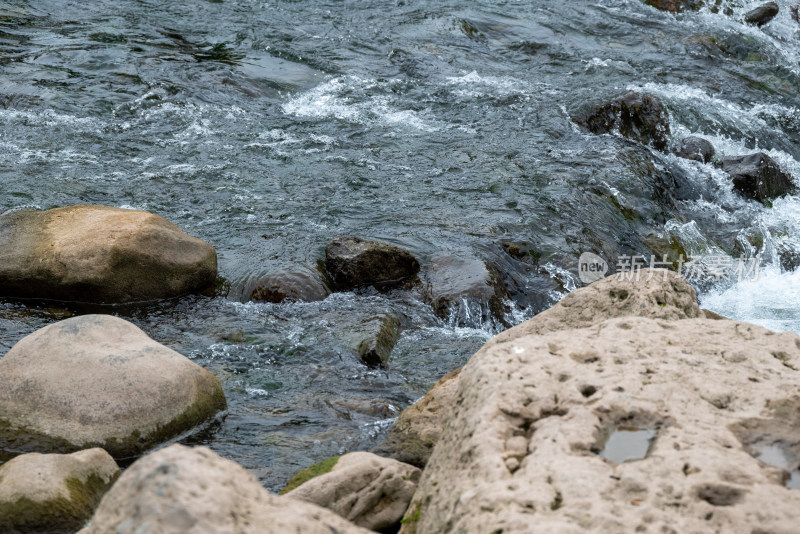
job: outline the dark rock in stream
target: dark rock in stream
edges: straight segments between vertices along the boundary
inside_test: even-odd
[[[782,171],[774,160],[764,153],[756,153],[751,155],[726,158],[722,160],[722,169],[731,176],[734,188],[746,198],[752,199],[763,202],[792,193],[796,190],[790,176]]]
[[[598,105],[591,109],[577,114],[574,120],[596,134],[604,134],[618,131],[623,136],[647,145],[651,145],[658,150],[664,151],[667,146],[667,141],[670,134],[669,118],[666,108],[659,99],[652,95],[641,93],[628,93],[609,102]]]
[[[372,368],[385,366],[388,362],[391,353],[400,335],[401,329],[400,320],[395,316],[388,314],[383,314],[350,327],[340,335],[341,339],[356,353],[364,364]]]
[[[676,153],[679,157],[703,163],[710,163],[715,154],[715,150],[713,146],[708,140],[694,136],[689,136],[683,140],[680,148]]]
[[[404,282],[414,279],[419,271],[419,262],[408,250],[382,242],[367,240],[356,237],[337,237],[326,246],[325,267],[337,290],[347,290],[365,286],[373,286],[379,289],[386,289],[400,285]]]
[[[691,10],[698,10],[703,7],[704,4],[702,0],[645,0],[644,3],[657,9],[668,12],[675,13]]]
[[[779,5],[775,2],[768,2],[750,11],[744,15],[744,21],[748,24],[756,25],[760,27],[771,21],[779,12]]]
[[[280,303],[285,302],[312,302],[324,300],[330,293],[318,274],[313,272],[289,271],[283,271],[270,274],[249,283],[245,287],[244,294],[247,300],[258,302]]]

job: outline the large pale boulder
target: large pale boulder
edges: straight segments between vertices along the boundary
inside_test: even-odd
[[[220,383],[213,375],[184,356],[154,341],[134,325],[122,319],[106,315],[85,315],[58,322],[36,331],[18,342],[0,361],[0,449],[15,452],[43,451],[63,453],[99,445],[117,458],[138,455],[153,446],[177,436],[210,419],[227,406]]]
[[[672,320],[706,316],[697,304],[696,292],[682,277],[671,271],[660,269],[635,274],[613,275],[570,293],[554,306],[529,320],[503,332],[486,343],[479,353],[499,343],[526,335],[546,333],[565,329],[586,327],[609,318],[631,316],[647,317]],[[373,451],[424,468],[455,399],[459,376],[457,371],[445,376],[419,401],[402,412],[385,440]]]
[[[94,448],[66,455],[33,453],[19,456],[0,466],[0,532],[12,532],[71,533],[82,527],[91,516],[103,495],[120,473],[119,468],[109,454],[102,449]]]
[[[417,487],[421,471],[413,466],[365,452],[356,452],[340,456],[329,472],[311,479],[284,495],[291,498],[313,503],[328,509],[347,519],[357,525],[371,530],[380,531],[399,524]]]
[[[207,243],[190,236],[162,217],[147,212],[97,205],[77,205],[42,211],[16,211],[0,217],[0,296],[105,303],[113,303],[154,300],[178,296],[212,286],[218,274],[215,249]]]
[[[796,469],[800,456],[796,430],[800,412],[800,337],[791,333],[777,334],[754,325],[727,320],[695,319],[664,320],[624,316],[583,328],[505,339],[476,354],[462,370],[454,406],[406,514],[401,533],[500,532],[507,534],[536,532],[661,532],[666,533],[747,532],[796,533],[800,492],[784,487],[790,473],[772,465],[771,456],[783,456],[788,470]],[[620,451],[606,451],[616,430],[648,432],[652,442],[629,461],[619,463],[606,459]]]
[[[273,495],[261,486],[256,478],[234,462],[224,459],[204,447],[190,448],[176,444],[143,457],[127,469],[102,500],[92,521],[80,534],[137,534],[142,533],[175,534],[368,534],[368,530],[353,525],[332,512],[309,503]]]

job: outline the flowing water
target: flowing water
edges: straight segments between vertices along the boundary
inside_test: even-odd
[[[615,135],[590,135],[569,119],[581,107],[639,89],[658,96],[670,112],[673,146],[690,133],[709,139],[724,157],[765,150],[800,184],[800,28],[785,0],[777,18],[761,29],[740,23],[742,14],[760,2],[722,2],[732,9],[668,15],[634,0],[562,1],[192,0],[188,2],[12,0],[0,4],[0,212],[89,202],[143,209],[162,215],[217,248],[221,275],[231,283],[229,296],[195,296],[145,307],[108,309],[136,323],[155,339],[194,359],[220,377],[229,400],[230,414],[213,429],[190,438],[250,468],[270,489],[279,489],[294,470],[337,453],[369,448],[379,440],[400,410],[421,396],[437,378],[462,364],[499,326],[479,320],[443,321],[423,302],[419,291],[337,293],[320,303],[271,305],[240,302],[237,294],[250,278],[285,268],[315,268],[329,239],[349,233],[407,246],[424,264],[437,252],[455,252],[480,257],[498,266],[510,291],[507,323],[514,324],[547,307],[577,285],[577,256],[591,250],[612,262],[622,254],[719,255],[765,259],[758,281],[699,283],[702,304],[732,318],[755,321],[775,329],[800,331],[800,273],[789,270],[800,257],[800,199],[788,196],[768,207],[737,197],[720,169],[655,151]],[[367,370],[338,338],[352,324],[387,311],[401,317],[404,330],[386,370]],[[82,310],[70,305],[1,302],[0,351],[35,329]],[[536,254],[520,259],[507,255],[504,241],[528,242]]]

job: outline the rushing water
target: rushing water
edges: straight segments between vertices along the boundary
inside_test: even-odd
[[[766,207],[737,197],[720,169],[657,152],[617,136],[587,134],[569,119],[581,106],[639,89],[658,96],[670,111],[674,145],[689,133],[708,138],[724,156],[766,151],[800,183],[800,38],[800,28],[784,0],[778,17],[762,29],[741,24],[741,14],[760,2],[729,2],[731,15],[704,11],[673,16],[632,0],[564,1],[281,1],[13,0],[0,5],[0,211],[94,202],[156,212],[217,247],[221,274],[232,283],[229,298],[196,296],[146,307],[111,309],[142,327],[149,335],[209,368],[223,383],[231,408],[225,421],[193,439],[250,468],[270,489],[279,489],[293,471],[327,456],[375,445],[400,410],[421,396],[438,377],[459,366],[496,330],[489,324],[456,325],[436,318],[417,292],[336,294],[319,303],[271,305],[238,302],[237,293],[248,279],[283,268],[314,268],[332,236],[354,234],[406,246],[425,264],[436,252],[470,253],[499,265],[511,292],[509,323],[516,323],[549,306],[575,285],[579,253],[593,251],[612,261],[621,254],[762,255],[767,263],[759,280],[702,286],[702,304],[732,318],[757,321],[776,329],[800,331],[800,274],[786,269],[800,253],[800,200],[791,196]],[[367,370],[336,337],[349,326],[383,311],[400,315],[405,329],[386,370]],[[0,302],[0,351],[39,327],[83,309]],[[500,244],[506,240],[530,242],[541,259],[527,262],[508,257]]]

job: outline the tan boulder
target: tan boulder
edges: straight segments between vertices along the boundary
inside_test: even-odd
[[[365,452],[355,452],[341,456],[329,472],[311,479],[284,495],[290,498],[310,502],[328,509],[357,525],[372,530],[379,531],[398,524],[403,516],[416,489],[421,471],[413,466]]]
[[[102,496],[119,474],[119,468],[109,454],[102,449],[94,448],[66,455],[33,453],[19,456],[0,466],[0,532],[13,532],[71,533],[82,527],[90,517]]]
[[[227,406],[220,383],[213,375],[184,356],[152,340],[136,326],[122,319],[106,315],[85,315],[58,322],[36,331],[18,342],[0,361],[0,449],[15,452],[41,451],[66,452],[99,445],[117,458],[135,456],[153,446],[175,437],[212,418]]]
[[[454,408],[430,459],[405,518],[402,533],[488,532],[529,533],[534,524],[538,532],[638,532],[699,533],[766,532],[778,534],[796,532],[800,492],[784,487],[790,473],[756,458],[775,463],[769,456],[782,456],[787,470],[796,469],[800,459],[796,430],[800,415],[800,337],[791,333],[777,334],[754,325],[727,320],[693,319],[674,320],[622,317],[584,328],[498,341],[474,356],[461,372]],[[632,434],[618,431],[649,433],[640,454],[621,464],[607,459],[631,446]]]
[[[162,217],[147,212],[97,205],[77,205],[42,211],[16,211],[0,217],[0,296],[105,303],[112,303],[153,300],[174,297],[212,286],[217,276],[216,252],[211,245],[189,235]]]
[[[586,327],[610,318],[632,316],[666,319],[681,319],[703,317],[705,313],[698,307],[696,292],[683,278],[671,271],[659,269],[641,271],[638,276],[613,275],[570,293],[554,306],[538,314],[531,319],[501,333],[487,342],[478,354],[499,343],[526,335],[546,333],[565,329]],[[385,440],[372,451],[420,467],[424,467],[440,434],[455,399],[459,375],[458,370],[440,379],[422,399],[402,412]]]
[[[190,448],[176,444],[143,457],[129,467],[102,500],[92,521],[80,534],[136,534],[145,532],[149,534],[304,534],[366,534],[370,531],[351,524],[334,513],[309,503],[273,495],[261,486],[256,478],[236,463],[222,458],[204,447]]]

